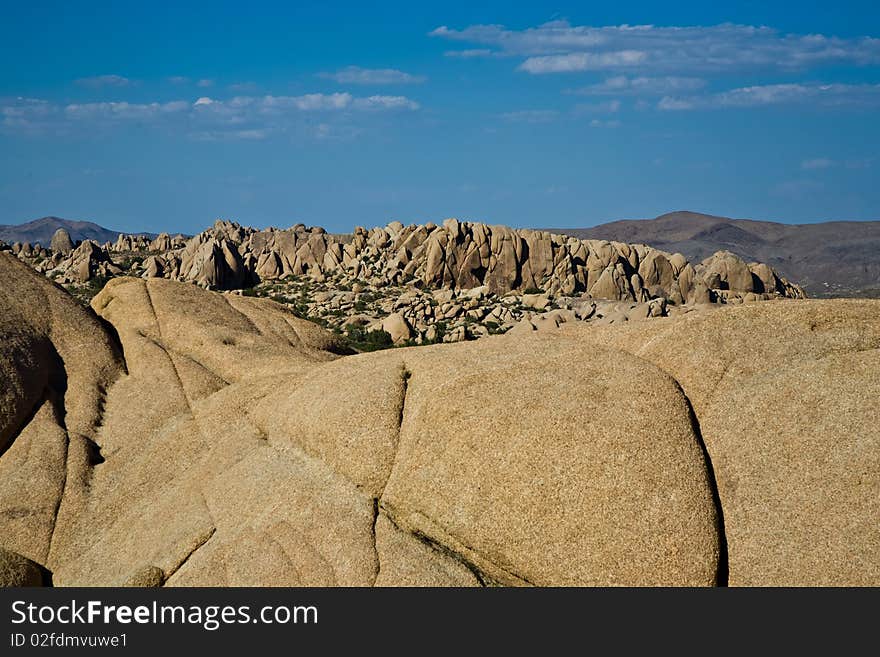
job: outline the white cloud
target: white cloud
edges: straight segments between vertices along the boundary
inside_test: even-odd
[[[590,127],[595,128],[615,128],[620,126],[621,122],[618,120],[606,120],[594,119],[589,122]]]
[[[843,84],[789,83],[785,84],[759,85],[739,88],[717,93],[679,98],[668,96],[661,99],[657,105],[658,109],[670,111],[729,108],[742,108],[807,103],[817,106],[830,107],[850,106],[861,107],[873,107],[880,106],[880,84],[863,84],[855,85]]]
[[[572,90],[568,93],[580,95],[634,95],[653,96],[695,91],[700,89],[706,85],[706,81],[701,78],[691,77],[666,76],[658,77],[628,77],[623,75],[608,78],[599,83]]]
[[[353,99],[352,95],[348,93],[338,93],[328,94],[314,93],[296,97],[276,97],[268,96],[264,97],[263,102],[266,106],[282,108],[292,106],[300,110],[305,111],[335,110],[344,109],[350,106]]]
[[[430,36],[479,45],[490,54],[527,58],[520,65],[521,70],[535,74],[595,70],[620,70],[638,68],[639,72],[652,71],[698,72],[765,69],[780,70],[800,70],[823,64],[845,64],[864,65],[880,63],[880,39],[868,37],[844,38],[814,34],[785,34],[771,28],[731,24],[708,26],[657,26],[653,25],[575,26],[565,21],[553,21],[539,26],[520,30],[512,30],[500,25],[474,25],[458,30],[443,26],[431,31]]]
[[[184,101],[173,101],[164,103],[155,102],[151,103],[107,102],[92,103],[70,104],[64,107],[64,114],[74,120],[84,120],[107,119],[115,121],[136,120],[149,120],[164,116],[183,113],[188,110],[189,104]]]
[[[414,111],[420,108],[418,103],[404,96],[375,95],[359,98],[345,91],[331,94],[314,93],[297,96],[236,96],[225,100],[204,96],[192,101],[178,100],[167,102],[131,103],[125,101],[82,103],[61,105],[38,99],[21,98],[0,100],[0,131],[15,134],[61,134],[84,128],[90,131],[117,127],[129,122],[148,124],[170,130],[182,130],[193,138],[204,140],[229,139],[263,139],[273,134],[291,131],[300,133],[311,132],[316,136],[355,136],[361,129],[352,125],[356,117],[379,112]],[[326,128],[313,131],[305,116],[320,115]]]
[[[184,76],[171,76],[166,79],[173,84],[185,84],[190,81],[188,77]]]
[[[801,169],[808,170],[821,170],[838,167],[843,167],[847,169],[864,169],[869,168],[872,164],[873,158],[860,158],[854,159],[838,160],[822,157],[818,157],[805,160],[801,162]]]
[[[545,194],[550,195],[564,194],[569,191],[569,187],[565,185],[551,185],[544,190]]]
[[[582,103],[575,106],[574,111],[578,114],[593,114],[616,113],[621,109],[622,105],[620,100],[615,99],[596,103]]]
[[[196,85],[201,88],[208,88],[214,86],[214,80],[210,79],[201,79],[197,81]]]
[[[659,102],[657,106],[659,110],[670,111],[676,111],[697,109],[696,99],[688,100],[671,97],[664,97]]]
[[[604,53],[576,53],[561,55],[539,56],[527,58],[518,69],[534,74],[605,70],[621,68],[632,68],[644,62],[648,57],[647,52],[635,50],[623,50]]]
[[[331,73],[327,72],[319,73],[319,77],[331,79],[341,84],[379,85],[408,84],[423,83],[426,78],[390,68],[380,69],[372,69],[350,66]]]
[[[491,56],[493,52],[492,50],[480,48],[481,49],[474,49],[454,50],[446,51],[442,54],[447,57],[460,58],[465,58],[463,59]]]
[[[555,120],[559,117],[559,112],[555,110],[521,110],[517,111],[507,112],[500,115],[503,120],[516,123],[547,123]]]
[[[124,87],[129,85],[133,82],[125,77],[113,74],[81,78],[74,81],[78,85],[92,88],[111,87]]]
[[[361,98],[353,100],[353,106],[358,109],[367,110],[393,110],[397,109],[408,110],[416,110],[420,107],[418,103],[410,99],[403,96],[385,96],[375,95],[365,98]]]
[[[261,129],[243,129],[245,130],[217,131],[209,131],[193,132],[188,135],[197,141],[217,141],[240,140],[264,140],[272,134],[269,130]]]
[[[826,158],[813,158],[801,162],[801,168],[807,170],[827,169],[837,165],[836,161]]]
[[[0,105],[0,127],[6,133],[41,134],[50,126],[58,122],[59,108],[45,100],[23,97],[19,97],[12,99],[4,99]]]

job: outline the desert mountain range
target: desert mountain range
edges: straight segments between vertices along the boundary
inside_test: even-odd
[[[670,252],[679,252],[693,260],[701,260],[719,250],[728,250],[749,261],[765,262],[786,277],[801,284],[810,296],[880,296],[880,221],[866,221],[854,222],[838,221],[798,225],[727,218],[685,211],[664,214],[654,219],[616,221],[585,229],[559,229],[555,231],[586,239],[600,239],[642,243]]]
[[[48,245],[53,235],[60,229],[64,229],[74,241],[92,240],[101,243],[115,239],[120,232],[105,228],[95,223],[87,221],[75,221],[52,216],[48,216],[17,225],[0,225],[0,240],[10,243],[16,242]],[[155,234],[142,233],[154,238]]]
[[[18,253],[0,252],[0,576],[4,584],[175,586],[257,585],[434,586],[677,585],[880,585],[880,421],[880,300],[816,300],[724,290],[728,303],[684,303],[689,311],[640,322],[568,322],[539,331],[513,331],[472,341],[340,356],[340,336],[295,315],[289,305],[157,276],[116,275],[84,306]],[[212,235],[192,244],[187,257],[206,264],[241,252]],[[447,249],[411,269],[415,278],[457,276]],[[599,282],[619,261],[582,274]],[[319,233],[306,233],[302,245],[313,256]],[[722,267],[694,275],[720,283]],[[486,282],[511,281],[505,267]],[[667,282],[680,281],[683,268],[672,268]],[[728,277],[740,267],[723,256]],[[564,286],[572,271],[552,279]],[[609,245],[607,258],[624,257]]]

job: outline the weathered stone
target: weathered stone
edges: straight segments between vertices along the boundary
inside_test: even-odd
[[[63,228],[59,228],[53,235],[51,239],[50,246],[51,250],[61,254],[66,255],[74,249],[74,244],[68,231]]]
[[[38,587],[44,584],[42,568],[38,564],[15,552],[0,548],[0,587]]]
[[[400,343],[409,340],[412,336],[412,331],[411,327],[405,318],[399,313],[393,313],[382,320],[381,326],[383,330],[390,334],[393,343]]]

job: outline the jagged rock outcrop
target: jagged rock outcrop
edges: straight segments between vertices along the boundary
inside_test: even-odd
[[[115,243],[110,246],[109,251],[121,253],[135,251],[144,251],[149,249],[151,245],[150,240],[142,235],[135,235],[119,234]]]
[[[0,508],[16,513],[0,513],[0,545],[49,569],[54,584],[233,585],[536,585],[879,584],[876,520],[880,517],[880,435],[873,401],[880,393],[880,301],[806,301],[750,304],[653,321],[598,328],[561,320],[556,331],[531,331],[463,344],[401,349],[340,358],[334,336],[270,301],[214,292],[166,280],[115,278],[93,300],[94,315],[10,255],[0,252],[0,366],[4,451],[0,456]]]
[[[122,274],[122,269],[115,265],[105,250],[94,242],[86,240],[53,268],[58,274],[57,278],[58,282],[69,282],[84,283],[96,277],[106,278]]]
[[[770,268],[755,263],[756,273],[735,255],[721,251],[693,268],[681,254],[668,254],[646,246],[592,240],[586,241],[540,231],[520,230],[448,219],[441,225],[432,224],[404,226],[396,221],[384,228],[356,228],[349,240],[328,234],[321,229],[297,226],[287,230],[270,229],[259,231],[223,220],[191,239],[181,253],[182,266],[178,274],[158,273],[163,277],[192,281],[214,289],[231,289],[266,279],[279,279],[291,275],[322,277],[331,272],[345,272],[355,279],[361,278],[395,285],[412,280],[425,287],[466,289],[484,287],[495,294],[538,288],[555,295],[586,294],[595,298],[641,302],[661,296],[679,304],[718,301],[750,294],[767,297],[803,297],[802,290],[777,276]],[[723,290],[724,294],[708,294],[705,290]]]
[[[206,233],[202,233],[191,240],[180,254],[179,277],[184,280],[192,281],[209,288],[222,289],[242,288],[252,278],[235,243],[226,237],[215,237]]]
[[[12,251],[40,271],[67,283],[84,283],[97,276],[127,274],[192,282],[210,289],[226,290],[247,288],[261,282],[304,276],[317,283],[331,278],[349,286],[363,282],[375,286],[410,286],[431,289],[484,289],[495,295],[538,290],[553,297],[581,297],[642,303],[661,298],[675,306],[804,297],[803,291],[763,263],[746,263],[737,256],[723,250],[699,263],[690,263],[680,254],[670,254],[644,245],[572,238],[543,231],[522,230],[448,219],[441,224],[405,225],[398,222],[368,230],[359,227],[350,235],[331,235],[319,227],[308,228],[301,224],[288,229],[255,230],[230,221],[217,221],[212,227],[188,240],[164,232],[151,241],[142,235],[119,235],[115,243],[101,247],[87,240],[72,253],[61,236],[49,251],[37,245],[14,244]]]
[[[162,232],[150,244],[148,248],[151,251],[167,251],[172,249],[173,247],[172,239],[168,233]]]

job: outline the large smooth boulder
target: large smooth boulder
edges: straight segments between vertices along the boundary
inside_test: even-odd
[[[412,330],[409,324],[402,314],[398,313],[393,313],[385,317],[381,322],[381,328],[390,335],[393,343],[397,344],[409,340],[412,336]]]
[[[558,329],[486,338],[470,343],[390,350],[341,358],[334,336],[271,301],[215,292],[163,279],[118,278],[105,285],[88,310],[9,254],[0,253],[0,378],[0,428],[6,447],[0,458],[0,546],[47,568],[55,585],[560,585],[877,584],[880,580],[877,545],[880,487],[876,412],[880,340],[880,301],[777,302],[689,312],[671,318],[601,327],[564,322]],[[467,226],[449,224],[445,229],[465,240]]]
[[[656,365],[679,381],[694,408],[715,473],[729,551],[731,585],[877,585],[880,581],[880,434],[876,401],[880,396],[880,301],[841,300],[785,301],[741,306],[634,325],[595,328],[569,334],[569,340],[588,340],[626,350]]]
[[[728,251],[719,251],[703,261],[701,269],[703,277],[710,288],[730,290],[734,292],[746,293],[755,291],[755,287],[752,273],[747,264],[739,257]]]
[[[0,386],[0,545],[46,567],[50,562],[56,538],[69,511],[74,514],[88,487],[89,474],[96,458],[95,443],[101,425],[106,392],[124,369],[121,351],[111,332],[92,314],[61,289],[7,253],[0,253]]]

